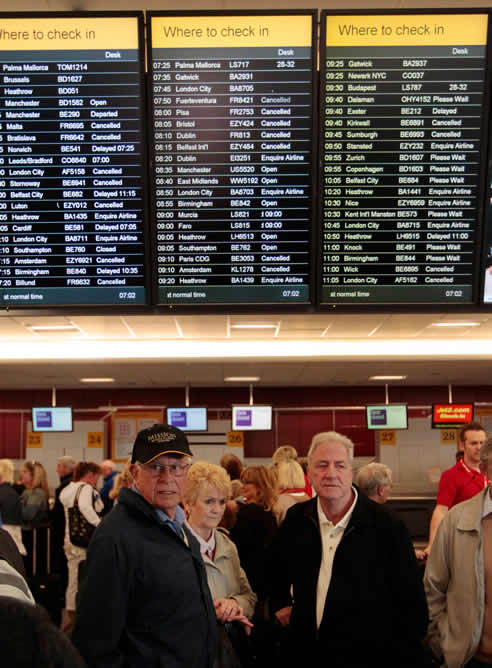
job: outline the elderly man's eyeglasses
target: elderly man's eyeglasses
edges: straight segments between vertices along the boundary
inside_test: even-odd
[[[155,462],[144,464],[138,462],[137,465],[153,477],[157,477],[164,473],[167,470],[172,477],[177,477],[177,478],[185,476],[190,467],[190,463],[178,464],[162,464]]]

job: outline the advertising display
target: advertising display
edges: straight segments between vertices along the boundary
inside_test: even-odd
[[[153,216],[156,222],[154,236],[154,300],[159,304],[309,303],[311,299],[311,251],[313,156],[314,15],[313,11],[285,13],[150,13],[149,66],[151,121],[153,132]]]
[[[434,404],[432,412],[432,429],[447,429],[458,428],[462,425],[473,421],[473,412],[474,408],[473,404]]]
[[[324,304],[470,304],[477,300],[476,279],[479,264],[480,222],[484,140],[483,113],[486,91],[488,13],[418,13],[350,15],[322,13],[321,49],[320,190],[321,213],[320,246],[320,302]]]
[[[147,300],[144,270],[144,175],[142,19],[142,14],[106,15],[0,15],[0,305],[5,308],[78,305],[144,304]]]

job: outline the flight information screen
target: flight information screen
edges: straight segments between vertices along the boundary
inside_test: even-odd
[[[320,180],[321,224],[320,301],[325,304],[342,303],[368,304],[393,303],[471,303],[474,299],[474,280],[477,266],[478,216],[480,197],[481,146],[488,15],[479,14],[328,15],[322,15],[321,88],[321,169]]]
[[[311,207],[313,172],[313,12],[287,14],[151,15],[151,35],[149,56],[151,87],[151,122],[153,129],[153,215],[157,224],[154,237],[155,299],[159,304],[256,303],[306,303],[312,300],[310,270]]]
[[[144,163],[142,130],[143,82],[141,39],[142,25],[141,15],[121,16],[57,15],[14,18],[0,17],[0,304],[5,308],[28,306],[120,304],[144,304],[146,300],[144,273],[144,199],[142,189]]]
[[[486,209],[486,216],[484,230],[484,236],[483,253],[484,257],[483,270],[481,278],[481,284],[482,292],[481,299],[484,304],[492,304],[492,157],[489,150],[488,167],[488,197]],[[489,138],[489,146],[492,145],[490,142],[492,138]]]

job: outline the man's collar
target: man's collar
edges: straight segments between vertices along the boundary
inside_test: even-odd
[[[458,466],[460,466],[468,473],[472,475],[472,474],[481,473],[480,469],[473,468],[470,464],[466,463],[464,457],[457,462]]]
[[[320,525],[324,524],[328,524],[335,527],[339,527],[345,529],[349,522],[358,499],[358,493],[356,487],[352,486],[352,491],[354,495],[354,498],[350,506],[342,518],[334,525],[326,516],[322,508],[321,502],[319,496],[317,498],[317,509],[319,520]]]
[[[482,509],[482,519],[488,515],[492,513],[492,499],[490,493],[490,486],[489,486],[486,493],[484,497],[484,501]]]
[[[177,506],[175,511],[174,518],[171,519],[168,514],[164,511],[158,508],[153,508],[159,520],[167,524],[172,524],[176,529],[178,533],[182,530],[186,518],[185,514],[183,510],[180,506]]]

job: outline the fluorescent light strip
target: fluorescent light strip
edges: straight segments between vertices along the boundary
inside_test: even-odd
[[[433,323],[432,322],[431,327],[476,327],[481,325],[483,323],[477,322],[439,322],[437,323]]]
[[[254,376],[248,377],[236,377],[230,376],[232,377],[225,377],[224,380],[226,382],[256,382],[260,380],[260,377],[257,376],[253,377]]]
[[[80,331],[79,328],[74,325],[68,324],[70,325],[35,325],[28,327],[34,332],[42,332],[40,331],[46,332],[69,331]]]
[[[407,378],[407,375],[377,375],[369,377],[369,380],[403,380]]]
[[[115,381],[115,379],[114,378],[104,377],[99,378],[93,377],[95,378],[82,378],[81,377],[80,382],[85,383],[111,383]]]
[[[236,329],[277,329],[279,325],[269,324],[234,324],[230,327]]]
[[[353,359],[408,359],[414,357],[425,359],[492,359],[492,348],[490,339],[477,339],[472,342],[453,338],[416,340],[412,339],[387,339],[344,340],[336,339],[304,340],[287,340],[269,337],[265,339],[215,340],[114,340],[70,339],[58,341],[36,341],[35,345],[26,346],[24,341],[2,341],[0,349],[0,360],[36,360],[41,362],[61,360],[172,360],[239,359],[243,360],[260,359],[270,360],[277,359],[341,359],[345,357]]]

